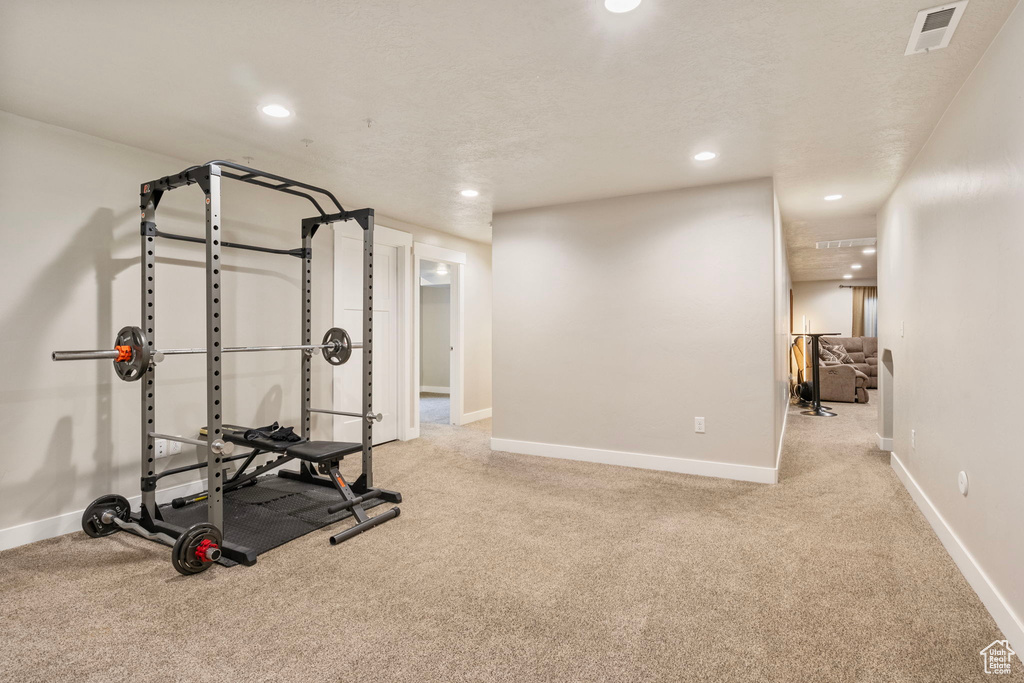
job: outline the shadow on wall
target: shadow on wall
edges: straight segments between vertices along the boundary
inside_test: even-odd
[[[96,348],[111,348],[114,333],[126,322],[113,320],[113,285],[120,273],[139,264],[140,256],[116,259],[111,255],[138,244],[139,236],[135,221],[139,214],[135,207],[118,212],[105,207],[96,209],[85,224],[78,228],[51,261],[39,271],[25,290],[25,294],[0,324],[17,342],[18,347],[32,350],[32,356],[21,362],[11,362],[6,366],[5,385],[23,392],[32,390],[42,363],[51,363],[50,348],[39,348],[39,340],[50,339],[56,323],[67,310],[79,285],[90,276],[95,280],[96,322]],[[54,429],[49,439],[45,459],[27,479],[16,484],[47,492],[38,502],[38,510],[52,510],[71,498],[76,474],[71,469],[73,451],[74,415],[53,415]],[[93,457],[95,480],[114,483],[114,449],[112,420],[113,384],[117,380],[108,362],[95,362],[95,441]],[[277,385],[269,390],[254,417],[257,423],[266,424],[279,418],[282,400],[282,387]],[[298,287],[299,277],[272,270],[242,266],[223,266],[226,271],[266,275]],[[200,248],[198,260],[157,258],[156,262],[203,269],[205,262]],[[169,209],[162,213],[168,218],[204,221],[202,214]],[[25,422],[14,415],[19,398],[13,396],[5,408],[13,426]],[[236,226],[248,229],[261,228],[252,224],[236,222]],[[0,477],[0,493],[12,486]]]
[[[11,387],[30,387],[39,364],[52,362],[49,357],[50,349],[40,348],[33,342],[49,337],[49,331],[72,300],[71,291],[92,269],[97,291],[97,336],[107,335],[112,323],[112,283],[117,273],[137,263],[139,259],[112,259],[111,254],[115,244],[114,232],[117,226],[138,213],[133,209],[116,214],[111,208],[99,208],[47,266],[39,273],[26,290],[26,295],[0,324],[4,330],[21,330],[23,347],[35,350],[33,357],[21,363],[10,363],[7,378]],[[71,467],[73,424],[71,415],[57,418],[43,462],[26,485],[48,493],[36,500],[40,507],[46,509],[42,504],[54,501],[58,504],[70,498],[74,487],[75,473]],[[96,444],[94,456],[98,471],[109,472],[112,463],[111,390],[112,374],[106,364],[97,364],[96,403]],[[111,346],[111,338],[97,339],[100,348]],[[90,252],[96,255],[92,263],[82,257]],[[128,235],[118,241],[127,243]]]

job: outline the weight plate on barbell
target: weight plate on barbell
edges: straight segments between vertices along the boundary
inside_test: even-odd
[[[151,358],[151,350],[146,337],[141,328],[133,326],[126,326],[119,331],[115,339],[115,346],[130,346],[132,350],[132,357],[125,361],[114,361],[114,369],[120,379],[130,382],[140,380],[149,367]]]
[[[82,522],[83,529],[90,537],[97,538],[112,534],[120,530],[119,526],[112,521],[105,523],[102,518],[104,513],[108,511],[124,521],[130,520],[131,510],[129,501],[122,496],[114,494],[102,496],[91,503],[83,513]]]
[[[341,365],[347,362],[351,356],[352,352],[352,341],[348,333],[344,329],[333,327],[326,332],[322,342],[323,346],[322,353],[324,358],[332,365]]]
[[[205,571],[214,563],[202,561],[195,553],[204,540],[209,540],[218,546],[222,544],[222,535],[217,527],[208,523],[198,523],[189,528],[179,536],[172,549],[171,558],[173,567],[182,575],[190,575]]]

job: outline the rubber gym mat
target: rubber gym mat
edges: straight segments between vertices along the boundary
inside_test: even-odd
[[[256,484],[229,491],[224,498],[224,535],[228,541],[251,549],[261,554],[309,533],[352,516],[350,509],[331,514],[327,513],[327,506],[341,502],[341,497],[335,489],[285,478],[271,474],[257,479]],[[205,501],[200,501],[178,509],[166,505],[159,507],[164,519],[169,523],[187,528],[194,524],[207,521],[207,506]],[[387,502],[379,499],[363,504],[365,510]],[[236,564],[223,558],[220,563],[228,566]],[[330,543],[325,534],[324,543]]]

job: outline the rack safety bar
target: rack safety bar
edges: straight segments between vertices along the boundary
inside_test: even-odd
[[[377,413],[375,414],[371,411],[364,415],[358,413],[343,411],[337,411],[322,409],[309,408],[309,412],[361,418],[365,419],[369,422],[380,422],[384,419],[382,413]]]

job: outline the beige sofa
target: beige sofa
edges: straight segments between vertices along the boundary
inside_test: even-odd
[[[822,341],[830,345],[843,346],[852,359],[852,366],[868,377],[866,384],[866,388],[878,388],[878,376],[877,337],[822,337]]]
[[[821,339],[830,345],[843,346],[851,358],[851,362],[843,363],[822,361],[820,371],[821,397],[822,401],[830,401],[866,403],[869,401],[868,388],[877,388],[877,337],[824,337]]]

